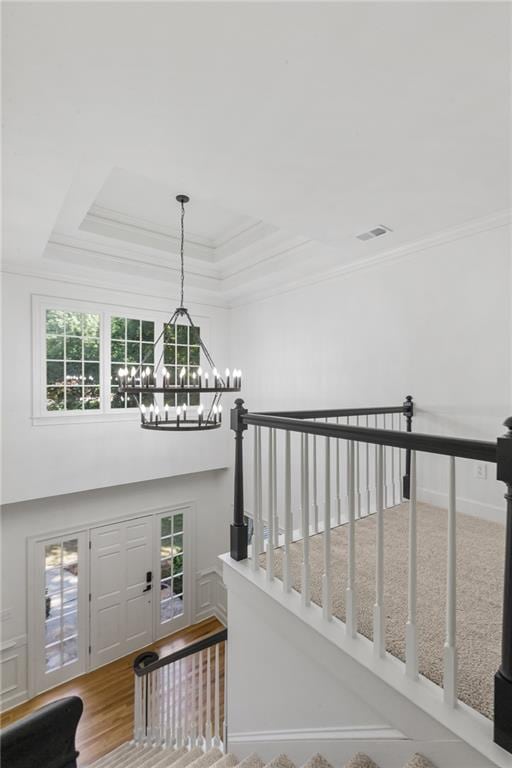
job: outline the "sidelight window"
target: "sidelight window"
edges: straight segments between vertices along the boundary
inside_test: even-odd
[[[160,622],[164,623],[183,615],[185,594],[184,589],[184,520],[182,512],[162,517],[160,524]]]
[[[45,672],[52,672],[78,659],[78,581],[79,575],[78,538],[72,538],[65,540],[59,540],[46,544],[44,550],[45,563],[44,626]]]

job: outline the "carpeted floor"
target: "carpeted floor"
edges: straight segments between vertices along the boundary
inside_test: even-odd
[[[489,718],[493,712],[493,678],[500,661],[505,529],[503,525],[464,515],[457,514],[457,640],[459,665],[458,694],[460,699]],[[447,512],[425,504],[418,504],[418,621],[420,673],[438,684],[442,684],[443,652],[445,628]],[[385,510],[385,578],[386,646],[388,651],[401,660],[405,660],[405,628],[407,617],[408,521],[408,504]],[[373,607],[375,600],[375,557],[376,519],[374,514],[356,522],[356,574],[359,632],[372,640]],[[332,530],[332,578],[333,612],[339,619],[345,620],[345,592],[347,577],[347,525]],[[321,586],[323,567],[322,533],[310,538],[312,589],[312,600],[321,606]],[[302,541],[297,541],[291,547],[291,570],[293,587],[299,591],[301,583]],[[282,578],[282,549],[275,552],[275,575]],[[263,556],[260,563],[266,567]]]

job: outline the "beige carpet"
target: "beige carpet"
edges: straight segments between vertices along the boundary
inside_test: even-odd
[[[457,514],[457,638],[459,665],[458,695],[460,699],[489,718],[493,715],[493,678],[500,661],[505,528],[501,524],[488,522],[462,514]],[[447,512],[425,504],[418,504],[418,610],[419,664],[421,674],[438,684],[442,684],[443,652],[445,626]],[[385,511],[385,578],[386,646],[388,651],[401,660],[405,660],[405,627],[407,618],[408,506],[403,504]],[[375,515],[356,522],[356,581],[358,593],[358,629],[364,635],[372,640],[373,607],[375,599]],[[345,620],[345,595],[347,568],[347,525],[332,530],[332,580],[333,612],[339,619]],[[312,589],[312,600],[321,606],[321,586],[323,566],[322,533],[310,538]],[[302,545],[300,541],[293,544],[291,550],[291,574],[293,587],[300,592],[301,579]],[[282,550],[275,550],[275,574],[279,579],[282,575]],[[263,556],[260,563],[265,567]]]

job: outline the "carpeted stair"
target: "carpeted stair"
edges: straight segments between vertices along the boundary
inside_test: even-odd
[[[167,768],[171,766],[175,768],[231,768],[341,768],[341,766],[334,766],[319,754],[313,756],[301,766],[295,764],[284,753],[265,763],[255,752],[240,761],[232,753],[224,754],[217,748],[204,751],[197,746],[190,750],[185,748],[173,749],[159,747],[137,746],[130,742],[123,745],[91,764],[87,768]],[[379,768],[378,764],[364,753],[357,753],[342,768]],[[421,755],[415,753],[403,768],[436,768],[433,764]]]

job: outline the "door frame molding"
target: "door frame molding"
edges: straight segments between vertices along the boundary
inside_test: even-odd
[[[69,526],[27,537],[27,613],[28,699],[38,695],[37,682],[36,653],[32,652],[37,649],[38,635],[36,614],[38,597],[37,590],[38,578],[35,555],[37,544],[53,538],[82,533],[86,534],[87,550],[86,564],[87,596],[90,591],[90,551],[91,529],[119,522],[150,516],[156,519],[167,512],[172,513],[182,510],[189,515],[189,554],[187,571],[190,595],[187,617],[190,622],[196,614],[197,586],[195,577],[197,552],[196,541],[197,502],[193,500],[186,500],[166,505],[115,516],[107,521],[99,519],[83,524],[78,524],[74,527]],[[86,617],[84,633],[86,640],[85,667],[81,675],[91,671],[90,656],[88,652],[91,635],[90,611],[87,599],[85,610]],[[154,607],[153,620],[153,632],[156,636],[156,610]],[[153,565],[156,566],[156,543],[153,555]]]

